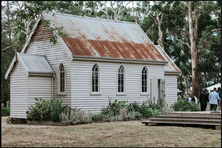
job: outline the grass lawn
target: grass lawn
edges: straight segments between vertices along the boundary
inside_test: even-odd
[[[221,147],[221,130],[216,130],[193,127],[167,126],[146,126],[139,121],[105,122],[107,123],[95,123],[78,125],[68,126],[48,126],[38,125],[16,124],[6,124],[6,117],[2,117],[2,147]]]

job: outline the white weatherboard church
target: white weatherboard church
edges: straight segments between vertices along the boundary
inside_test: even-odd
[[[149,98],[163,98],[169,106],[177,101],[177,76],[181,73],[178,68],[159,45],[155,45],[143,31],[137,23],[131,22],[123,22],[104,19],[93,18],[78,16],[56,13],[44,13],[44,20],[50,20],[51,27],[63,27],[64,32],[69,35],[66,38],[58,35],[56,31],[52,32],[49,28],[45,28],[42,23],[40,17],[37,21],[32,31],[21,52],[16,54],[11,63],[5,75],[6,80],[10,76],[10,108],[11,118],[27,118],[26,110],[27,112],[30,106],[35,104],[35,98],[42,98],[46,100],[62,100],[64,105],[68,105],[80,108],[86,111],[90,110],[93,113],[99,113],[102,107],[108,106],[108,97],[112,98],[112,101],[116,100],[125,100],[131,103],[135,101],[141,103]],[[49,41],[52,34],[57,35],[57,43],[54,45]]]

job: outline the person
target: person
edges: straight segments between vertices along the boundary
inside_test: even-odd
[[[219,96],[219,98],[221,98],[221,88],[219,86],[217,92]]]
[[[209,97],[208,91],[205,87],[203,93],[202,91],[199,97],[200,99],[200,105],[201,111],[206,111],[207,103],[208,101],[209,103],[208,95]]]
[[[190,102],[192,101],[192,99],[188,94],[187,96],[187,101]]]
[[[185,101],[186,99],[186,95],[184,93],[181,98],[181,101]]]
[[[215,112],[217,107],[218,101],[220,99],[218,93],[216,91],[216,87],[215,89],[214,87],[213,92],[212,91],[209,95],[209,97],[210,111],[214,110]]]
[[[195,103],[195,96],[193,95],[192,94],[191,101]]]
[[[219,86],[217,92],[219,96],[219,98],[220,98],[218,102],[218,107],[220,111],[221,109],[221,88]]]
[[[180,101],[181,100],[181,96],[179,94],[178,96],[178,100],[176,101]]]
[[[192,94],[191,101],[194,102],[196,105],[198,102],[197,97],[193,95]]]

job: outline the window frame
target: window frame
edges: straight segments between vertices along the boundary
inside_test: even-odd
[[[140,87],[141,91],[140,95],[143,96],[151,95],[150,94],[150,82],[149,71],[147,67],[148,66],[143,66],[140,74],[141,77],[140,82]],[[147,76],[146,74],[146,83],[147,87],[146,85],[147,89],[146,87],[146,92],[143,92],[142,83],[143,79],[142,75],[143,77],[143,69],[145,68]]]
[[[58,82],[57,88],[58,92],[58,95],[66,95],[66,69],[63,63],[60,63],[58,69],[58,78],[57,76]],[[63,66],[64,72],[64,92],[61,92],[61,66]]]
[[[93,65],[91,66],[90,81],[90,95],[94,95],[98,96],[99,95],[100,96],[101,95],[100,90],[100,68],[98,63],[93,63]],[[98,75],[97,73],[98,77],[98,90],[99,91],[95,92],[91,89],[94,89],[92,88],[93,84],[93,76],[92,78],[93,71],[93,67],[96,66],[98,71]]]
[[[118,67],[117,72],[117,96],[126,96],[127,95],[126,92],[126,70],[124,65],[122,64]],[[119,71],[122,66],[123,70],[123,92],[119,92]]]

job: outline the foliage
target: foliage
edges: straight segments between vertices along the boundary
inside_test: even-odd
[[[80,124],[91,123],[92,121],[93,114],[89,111],[88,112],[82,111],[76,107],[74,108],[66,106],[66,107],[60,114],[60,118],[62,123],[66,123],[67,125],[67,123],[75,125],[73,124]]]
[[[168,106],[164,100],[162,99],[161,98],[156,101],[155,102],[155,97],[153,97],[153,99],[146,100],[143,104],[142,106],[145,107],[152,109],[152,111],[157,111],[158,109],[159,114],[164,114],[166,111]]]
[[[139,106],[139,111],[138,109],[139,113],[141,113],[143,117],[150,117],[154,115],[153,112],[153,110],[149,108],[141,106],[140,108]]]
[[[195,105],[195,103],[191,101],[191,102],[181,100],[179,101],[178,101],[171,106],[174,110],[175,111],[200,111],[200,110],[197,105],[196,103]]]
[[[10,109],[8,108],[2,107],[1,110],[1,116],[9,116],[10,114]]]
[[[130,120],[135,119],[135,115],[136,115],[134,110],[133,109],[132,105],[128,105],[127,102],[129,101],[118,101],[116,100],[112,103],[108,103],[110,104],[106,107],[108,108],[102,108],[101,111],[101,115],[97,115],[93,118],[97,120],[98,118],[106,121],[111,121],[111,122],[115,121]]]
[[[60,117],[59,116],[64,109],[64,106],[62,106],[62,101],[56,100],[57,101],[51,100],[50,103],[50,119],[55,122],[59,122],[60,121]]]
[[[103,116],[100,114],[93,114],[92,119],[92,121],[103,121]]]
[[[140,106],[138,102],[135,102],[127,104],[128,101],[118,101],[116,100],[112,103],[108,103],[110,104],[106,107],[108,108],[102,108],[101,111],[101,115],[97,115],[93,116],[93,120],[94,118],[97,122],[99,120],[114,121],[131,120],[142,117],[148,117],[155,116],[160,114],[164,114],[167,110],[167,106],[163,99],[159,99],[156,103],[154,98],[153,101],[151,100],[143,102],[142,106],[141,104]]]
[[[139,109],[139,103],[135,101],[136,102],[130,103],[129,103],[128,107],[127,107],[129,111],[133,111],[137,112]]]
[[[56,100],[47,100],[49,101],[44,100],[41,98],[35,98],[35,102],[36,100],[34,107],[33,105],[28,109],[31,111],[29,111],[27,116],[28,120],[45,121],[51,120],[55,122],[59,122],[60,120],[59,116],[62,111],[64,110],[64,106],[62,106],[62,101]]]

